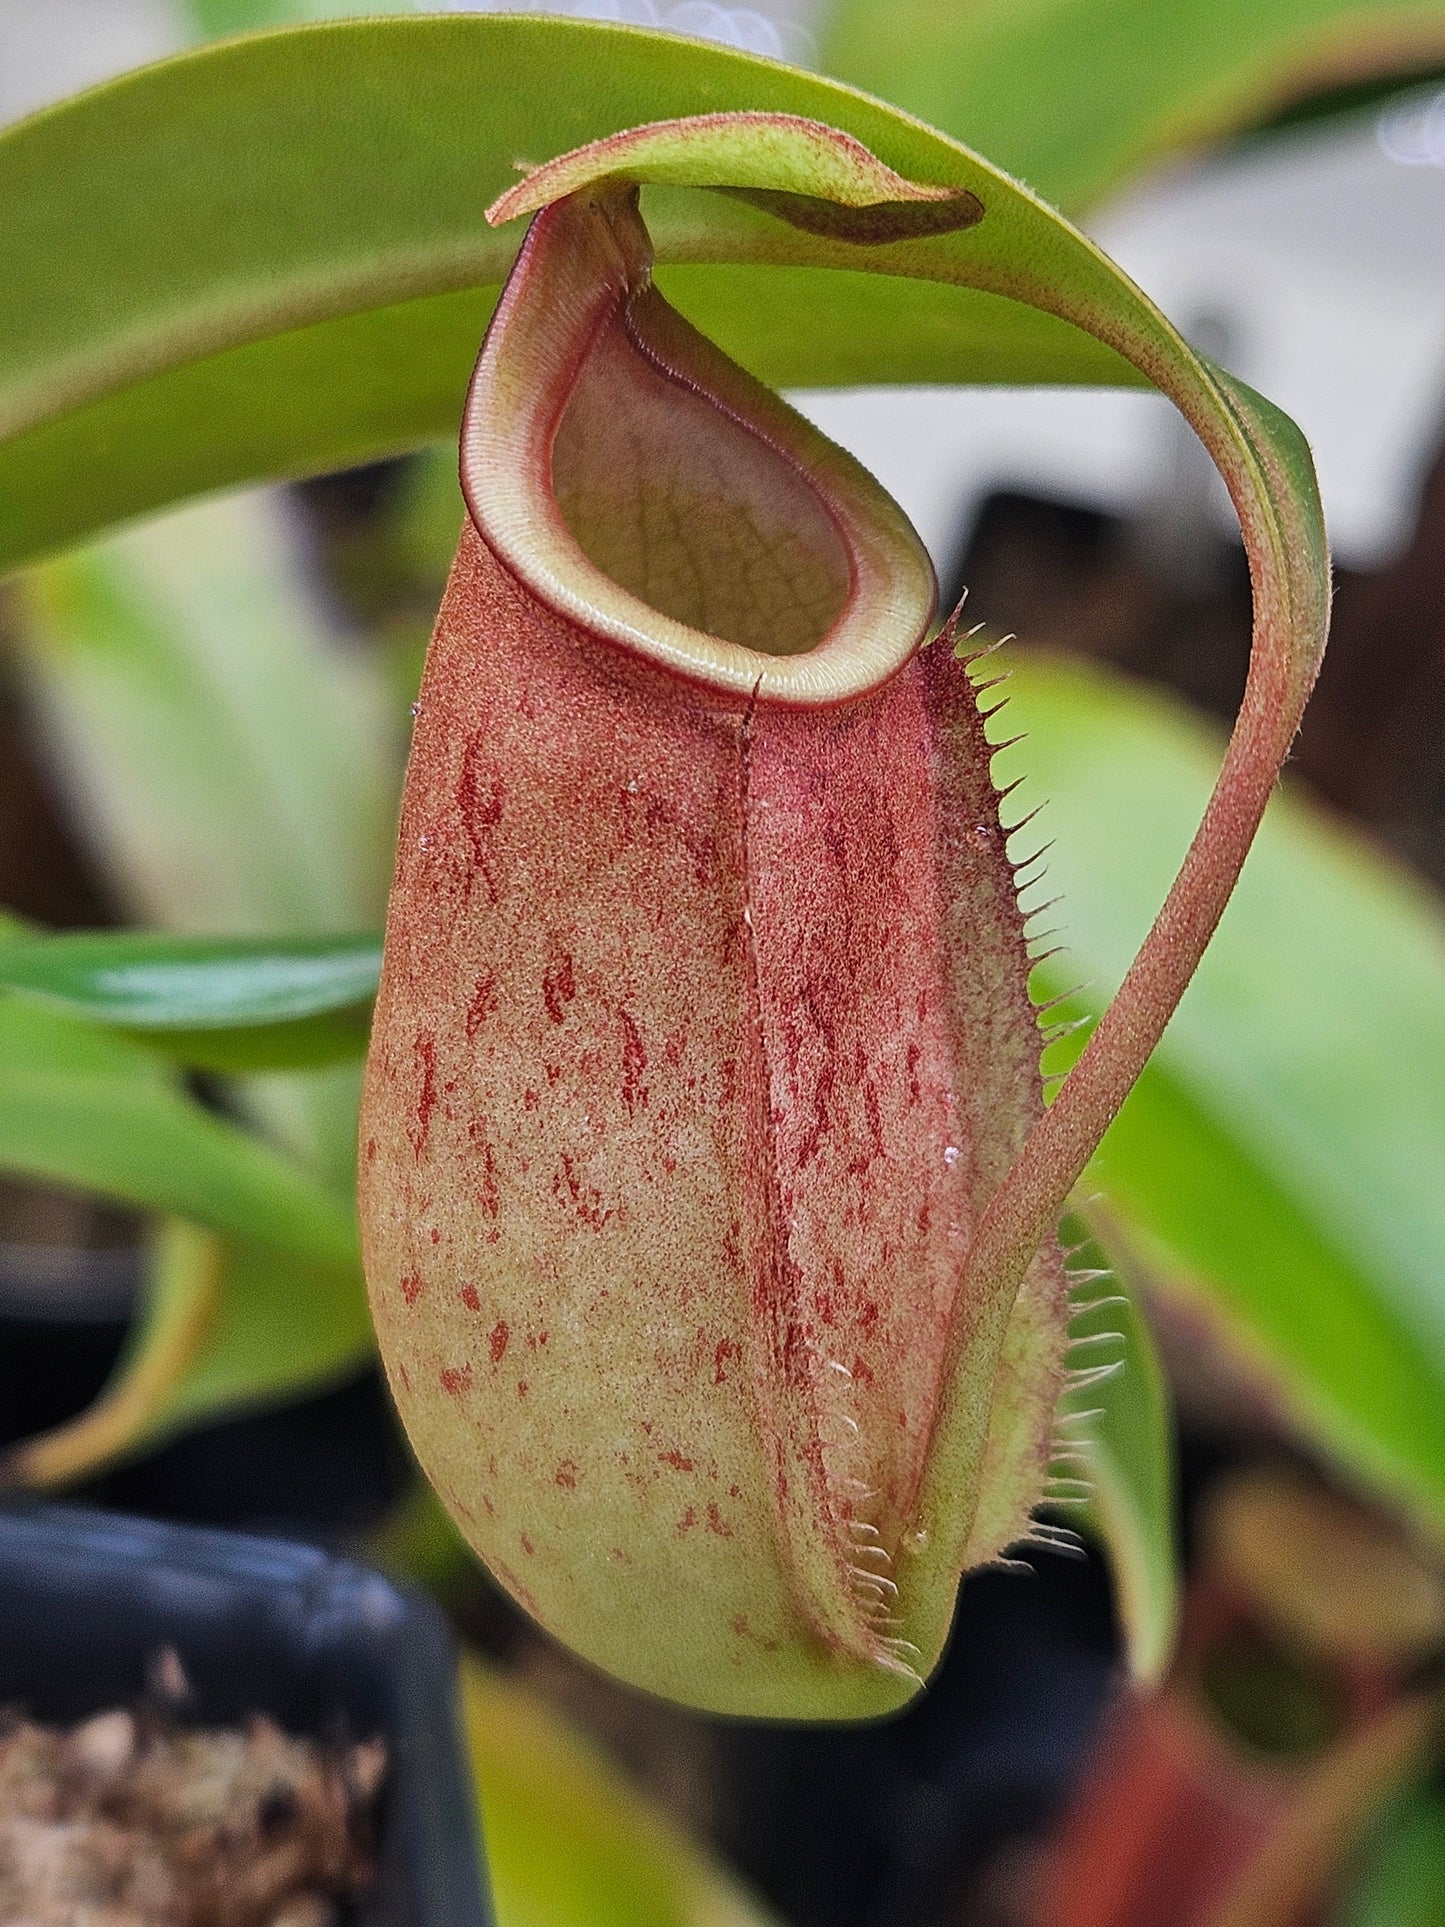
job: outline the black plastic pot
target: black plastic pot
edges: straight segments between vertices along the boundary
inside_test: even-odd
[[[490,1927],[473,1798],[460,1738],[454,1645],[444,1620],[428,1601],[402,1593],[381,1575],[298,1544],[38,1504],[0,1513],[0,1704],[18,1704],[45,1721],[69,1722],[142,1697],[155,1656],[168,1647],[178,1654],[193,1693],[185,1715],[200,1724],[225,1724],[265,1711],[288,1731],[328,1739],[385,1737],[390,1765],[380,1816],[379,1880],[350,1916],[355,1927]]]

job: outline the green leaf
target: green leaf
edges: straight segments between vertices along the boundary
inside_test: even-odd
[[[0,995],[0,1170],[100,1194],[186,1220],[162,1229],[148,1272],[145,1308],[127,1353],[97,1403],[70,1425],[18,1448],[4,1466],[5,1475],[31,1484],[70,1479],[156,1438],[221,1413],[297,1395],[356,1368],[373,1350],[353,1213],[287,1157],[183,1095],[161,1057],[117,1034],[12,995]]]
[[[1178,1617],[1178,1578],[1175,1548],[1174,1464],[1168,1393],[1149,1330],[1123,1269],[1109,1267],[1114,1254],[1087,1241],[1077,1250],[1072,1263],[1100,1271],[1097,1288],[1078,1292],[1079,1309],[1070,1323],[1074,1366],[1083,1376],[1061,1401],[1059,1433],[1081,1456],[1058,1466],[1066,1478],[1079,1477],[1089,1489],[1078,1523],[1107,1549],[1133,1676],[1144,1683],[1157,1684],[1172,1657]],[[1080,1227],[1066,1220],[1065,1242],[1072,1242]]]
[[[95,1401],[74,1420],[11,1449],[0,1462],[0,1477],[17,1484],[44,1486],[75,1480],[193,1424],[307,1393],[356,1369],[373,1351],[362,1278],[354,1266],[317,1265],[256,1247],[227,1242],[196,1226],[172,1219],[164,1222],[153,1242],[143,1310],[115,1372]]]
[[[10,629],[39,727],[83,834],[130,910],[163,927],[229,934],[348,932],[377,921],[384,899],[402,730],[384,711],[380,677],[352,642],[329,627],[307,582],[301,543],[282,503],[255,496],[200,505],[32,573],[22,585]]]
[[[1335,1927],[1445,1927],[1445,1804],[1436,1788],[1420,1786],[1393,1804],[1363,1852],[1363,1863],[1349,1897],[1332,1920]]]
[[[204,1421],[257,1406],[299,1397],[354,1372],[374,1354],[374,1339],[358,1260],[346,1265],[318,1264],[260,1244],[228,1242],[224,1249],[215,1319],[185,1372],[148,1417],[144,1435],[147,1442]]]
[[[821,65],[832,74],[881,95],[977,147],[1050,200],[1072,211],[1090,205],[1126,178],[1165,157],[1259,124],[1295,100],[1347,82],[1426,72],[1445,63],[1445,9],[1435,0],[1178,0],[973,0],[942,6],[935,0],[833,0],[822,37]]]
[[[378,937],[263,939],[180,938],[143,932],[66,934],[0,945],[0,986],[149,1044],[184,1062],[215,1069],[302,1066],[360,1054],[365,1049],[369,1008],[380,972],[381,945]]]
[[[7,995],[0,998],[0,1169],[46,1182],[81,1189],[181,1217],[312,1265],[354,1272],[357,1260],[355,1224],[351,1214],[286,1157],[182,1094],[159,1059],[149,1051],[55,1011]]]
[[[657,117],[740,105],[814,116],[849,129],[911,178],[979,177],[978,163],[899,113],[820,79],[703,43],[573,21],[494,16],[333,23],[209,47],[117,81],[0,134],[0,201],[11,211],[0,316],[0,568],[56,548],[113,520],[246,477],[296,475],[402,449],[454,430],[477,341],[518,237],[486,227],[483,209],[512,180],[517,159],[541,160],[586,139]],[[702,329],[770,380],[1139,380],[1117,354],[1067,322],[1005,298],[1022,290],[908,285],[876,249],[844,251],[721,198],[656,192],[648,208],[662,263],[721,263],[662,277]],[[946,240],[932,244],[941,278],[973,279]],[[1026,202],[995,221],[999,248],[1010,249]],[[858,270],[890,266],[891,282]]]
[[[161,1222],[150,1243],[144,1304],[114,1372],[96,1399],[74,1419],[12,1447],[0,1460],[0,1473],[7,1483],[42,1487],[71,1481],[108,1464],[135,1445],[178,1384],[205,1341],[219,1302],[222,1245],[213,1235],[173,1218]]]
[[[350,931],[379,919],[384,898],[406,707],[400,694],[387,701],[379,665],[324,620],[307,581],[301,544],[284,503],[255,496],[199,505],[31,573],[17,599],[11,632],[40,734],[82,835],[128,910],[161,926],[232,933]],[[331,1074],[247,1083],[242,1102],[259,1121],[341,1189],[349,1188],[355,1141],[356,1079]],[[213,1049],[195,1061],[228,1067]]]
[[[476,1658],[467,1658],[462,1668],[462,1704],[499,1927],[766,1927],[772,1917],[744,1889],[658,1812],[594,1746],[535,1695]]]
[[[1309,1437],[1439,1535],[1445,1534],[1445,1311],[1437,1285],[1445,1270],[1445,915],[1435,897],[1289,791],[1272,805],[1218,933],[1158,1050],[1107,1136],[1093,1167],[1107,1213],[1153,1286],[1213,1328]],[[1068,949],[1050,968],[1048,989],[1090,981],[1076,1008],[1097,1011],[1120,974],[1197,819],[1219,751],[1214,732],[1169,702],[1094,667],[1019,653],[1011,683],[1006,726],[1026,739],[995,760],[1000,781],[1026,771],[1016,807],[1047,799],[1028,848],[1056,837],[1037,895],[1063,897],[1049,917]]]
[[[387,11],[385,5],[368,4],[363,0],[293,0],[185,0],[184,11],[190,16],[199,37],[214,38],[309,21]]]
[[[866,268],[884,278],[868,295],[892,376],[917,378],[912,282],[946,284],[953,314],[1007,320],[992,378],[1010,361],[1016,378],[1118,378],[1125,363],[1170,394],[1200,435],[1233,492],[1258,585],[1268,702],[1253,705],[1232,774],[1247,785],[1278,760],[1269,721],[1288,738],[1318,655],[1327,583],[1323,534],[1308,452],[1297,430],[1265,401],[1200,359],[1122,273],[1066,223],[976,155],[889,108],[807,75],[699,43],[574,21],[490,17],[350,22],[255,37],[179,58],[114,83],[0,135],[0,198],[22,210],[0,313],[1,500],[34,505],[48,498],[32,437],[68,433],[84,412],[213,358],[384,308],[416,307],[499,275],[515,244],[484,224],[480,202],[517,161],[652,119],[730,106],[791,112],[752,156],[750,186],[807,187],[820,145],[805,129],[825,119],[868,145],[884,165],[974,211],[964,228],[908,239],[840,238],[836,223],[794,220],[711,189],[736,185],[739,148],[726,118],[692,123],[681,170],[657,157],[676,137],[649,133],[642,174],[652,185],[645,200],[660,263],[709,264],[717,333],[754,326],[759,305],[738,268],[811,276],[815,299],[794,298],[780,323],[801,358],[856,318],[844,279]],[[190,394],[191,413],[171,422],[163,458],[186,450],[204,464],[224,436],[221,400]],[[78,443],[69,449],[63,513],[94,517],[124,511]],[[354,423],[396,371],[339,354],[331,368],[350,385],[342,411]],[[305,464],[300,446],[279,434],[266,445],[272,473]],[[140,476],[158,445],[134,432],[123,437],[127,472]],[[157,494],[227,478],[214,467],[156,481]],[[303,436],[311,399],[293,394],[285,420]],[[270,386],[263,366],[243,405],[249,418]],[[1236,794],[1231,817],[1246,823],[1253,807]],[[24,482],[6,497],[5,460]]]
[[[1152,1287],[1184,1310],[1189,1326],[1211,1334],[1226,1356],[1300,1429],[1345,1467],[1441,1537],[1445,1532],[1445,1367],[1400,1315],[1398,1283],[1385,1268],[1360,1261],[1348,1237],[1302,1204],[1288,1158],[1263,1146],[1220,1105],[1215,1115],[1199,1079],[1173,1065],[1167,1045],[1136,1086],[1095,1163],[1107,1202],[1103,1236],[1113,1251],[1107,1218],[1116,1216]]]

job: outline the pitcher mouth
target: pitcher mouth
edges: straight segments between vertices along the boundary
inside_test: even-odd
[[[901,510],[862,467],[693,329],[652,286],[652,251],[633,188],[609,183],[587,188],[546,208],[535,219],[492,323],[468,393],[461,438],[461,481],[471,519],[499,560],[546,606],[589,633],[726,696],[802,706],[839,705],[881,687],[909,661],[927,634],[937,600],[929,556]]]

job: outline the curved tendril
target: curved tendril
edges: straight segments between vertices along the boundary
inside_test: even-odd
[[[1031,1252],[1050,1229],[1165,1030],[1224,912],[1300,723],[1323,653],[1328,617],[1328,573],[1313,576],[1264,507],[1263,477],[1249,490],[1247,471],[1220,446],[1219,424],[1175,394],[1225,477],[1240,520],[1251,572],[1254,620],[1246,688],[1218,777],[1201,821],[1162,907],[1080,1057],[1028,1137],[981,1221],[967,1265],[970,1278],[993,1278],[1001,1268],[1020,1277]],[[1245,414],[1256,399],[1204,362],[1197,363],[1201,376],[1247,438]]]

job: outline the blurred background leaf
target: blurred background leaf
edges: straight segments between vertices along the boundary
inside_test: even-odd
[[[60,1014],[8,996],[0,997],[0,1168],[181,1216],[312,1264],[350,1269],[356,1262],[354,1215],[293,1160],[184,1094],[164,1065],[149,1051]]]
[[[374,664],[321,602],[294,512],[280,498],[258,494],[198,505],[28,574],[11,621],[33,707],[83,833],[132,914],[166,929],[229,935],[352,931],[377,922],[384,906],[401,730],[386,715]]]
[[[21,584],[10,628],[35,726],[83,840],[129,915],[169,930],[233,935],[350,932],[379,924],[384,906],[405,712],[387,693],[378,663],[324,611],[293,508],[282,499],[254,495],[198,505],[34,571]],[[344,1066],[316,1077],[251,1079],[240,1096],[252,1115],[342,1192],[350,1192],[358,1077]]]
[[[1105,1209],[1160,1295],[1202,1312],[1224,1340],[1267,1376],[1289,1416],[1339,1462],[1445,1537],[1445,1218],[1445,918],[1433,894],[1298,795],[1274,802],[1217,936],[1152,1062],[1095,1159]],[[1002,781],[1024,772],[1018,809],[1044,802],[1029,845],[1056,838],[1035,896],[1063,894],[1057,915],[1069,948],[1049,969],[1056,990],[1089,980],[1074,1009],[1098,1011],[1125,966],[1195,824],[1220,751],[1214,731],[1171,701],[1085,663],[1018,652],[1009,686],[1007,729],[1027,739],[995,760]]]
[[[0,944],[0,987],[154,1047],[183,1063],[219,1070],[305,1067],[363,1054],[381,962],[381,937],[236,939],[181,938],[148,932],[75,932]]]
[[[65,1478],[180,1427],[327,1385],[372,1355],[352,1206],[359,1065],[377,949],[347,934],[381,919],[407,709],[379,659],[327,603],[296,506],[279,495],[253,495],[195,506],[32,571],[13,596],[7,633],[35,730],[80,839],[123,912],[192,935],[171,949],[163,933],[11,943],[7,954],[33,991],[38,960],[70,956],[72,975],[50,1011],[13,996],[0,1003],[0,1037],[45,1026],[111,1081],[41,1079],[38,1046],[25,1084],[0,1082],[0,1162],[10,1169],[182,1214],[191,1224],[150,1244],[139,1322],[94,1415],[16,1463],[22,1476]],[[117,979],[76,978],[88,942],[192,968],[169,976],[162,1009],[153,975],[145,1046],[80,1021],[136,1016],[134,974],[124,1013]],[[242,1129],[182,1094],[152,1051],[164,1041],[182,1062],[232,1072],[223,1100],[254,1128]],[[221,1031],[214,1018],[274,1014],[281,983],[256,978],[255,962],[293,960],[282,1003],[311,1005],[309,1021]],[[228,956],[252,959],[250,978],[227,977],[219,1006],[217,969]],[[310,958],[309,988],[302,994],[295,967]],[[331,1067],[256,1074],[298,1062]],[[188,1034],[178,1024],[186,1016],[207,1018]],[[284,933],[279,952],[261,934]]]
[[[1428,74],[1445,66],[1445,7],[1416,0],[1032,0],[954,0],[836,0],[823,11],[820,56],[825,70],[894,102],[977,148],[1070,213],[1093,204],[1122,181],[1169,157],[1253,127],[1316,94],[1346,86]]]
[[[101,1394],[73,1420],[27,1439],[0,1457],[0,1472],[15,1484],[42,1486],[71,1481],[124,1455],[140,1437],[195,1358],[215,1317],[220,1298],[219,1269],[224,1248],[218,1238],[180,1219],[159,1220],[151,1238],[150,1287],[143,1316],[135,1322],[120,1360]]]
[[[153,1234],[145,1300],[120,1359],[98,1398],[73,1420],[34,1436],[0,1457],[0,1476],[19,1484],[42,1486],[75,1482],[195,1425],[235,1417],[264,1405],[312,1395],[355,1372],[372,1356],[374,1342],[360,1269],[310,1263],[253,1245],[218,1238],[185,1221],[167,1220]]]
[[[1083,1226],[1074,1218],[1063,1225],[1064,1244],[1074,1247],[1073,1275],[1092,1269],[1098,1276],[1074,1288],[1075,1314],[1070,1323],[1072,1367],[1083,1377],[1061,1400],[1059,1431],[1073,1457],[1059,1461],[1064,1478],[1080,1477],[1085,1496],[1077,1516],[1068,1508],[1061,1515],[1066,1524],[1078,1523],[1107,1550],[1120,1622],[1125,1630],[1131,1669],[1141,1683],[1158,1683],[1169,1663],[1177,1633],[1178,1583],[1174,1542],[1175,1494],[1171,1415],[1167,1387],[1146,1319],[1125,1274],[1111,1263],[1111,1255],[1090,1238],[1078,1243]]]
[[[1363,1852],[1353,1891],[1332,1918],[1332,1927],[1445,1927],[1445,1807],[1437,1787],[1424,1786],[1415,1788],[1394,1803]]]
[[[228,1242],[224,1251],[217,1317],[187,1371],[146,1419],[146,1440],[214,1417],[309,1394],[354,1371],[372,1355],[374,1343],[360,1267],[322,1267],[289,1259],[256,1244]]]
[[[463,1712],[476,1777],[499,1927],[767,1927],[769,1912],[645,1801],[587,1739],[570,1728],[536,1696],[474,1658],[463,1669]]]
[[[367,0],[354,4],[333,0],[185,0],[183,11],[193,25],[199,39],[214,39],[251,31],[321,20],[397,10],[384,5],[367,4]]]

